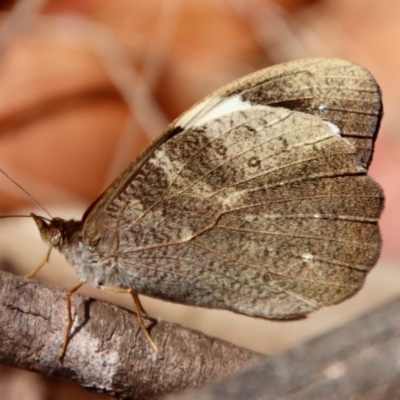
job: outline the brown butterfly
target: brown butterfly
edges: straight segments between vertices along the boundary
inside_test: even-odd
[[[383,191],[367,174],[382,114],[380,90],[372,76],[362,67],[337,59],[306,59],[264,69],[234,82],[209,95],[172,123],[86,211],[81,221],[44,218],[33,214],[45,242],[65,255],[82,281],[107,290],[132,293],[140,322],[153,347],[158,350],[140,319],[141,308],[137,293],[175,302],[209,308],[225,309],[238,313],[269,319],[298,319],[322,307],[338,303],[355,294],[363,285],[366,275],[378,260],[381,244],[378,222],[383,206]],[[64,355],[71,325],[70,296],[82,283],[68,292],[69,325],[60,358]]]

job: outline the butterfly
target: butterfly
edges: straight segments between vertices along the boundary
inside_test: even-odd
[[[174,121],[111,185],[87,210],[80,221],[33,216],[45,242],[65,255],[82,283],[68,292],[69,322],[61,358],[65,351],[71,324],[70,296],[84,281],[106,290],[131,293],[140,317],[142,311],[137,293],[187,305],[228,310],[255,317],[277,320],[299,319],[320,308],[341,302],[360,290],[368,273],[378,260],[381,248],[381,237],[378,224],[384,201],[382,189],[367,174],[382,114],[380,89],[371,74],[361,67],[339,59],[304,59],[268,68],[244,77],[210,94]],[[141,322],[146,335],[157,352],[157,347]]]

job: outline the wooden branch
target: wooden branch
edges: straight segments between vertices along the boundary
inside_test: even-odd
[[[182,390],[188,387],[196,387],[231,374],[258,359],[260,355],[220,340],[208,337],[202,333],[186,329],[178,325],[161,321],[155,322],[151,328],[151,335],[163,353],[164,359],[157,359],[139,326],[135,313],[104,302],[85,298],[78,294],[72,296],[74,315],[73,333],[63,363],[56,361],[63,340],[67,318],[65,290],[32,280],[14,276],[8,273],[0,272],[0,363],[38,372],[48,376],[75,381],[83,386],[125,398],[150,399],[165,394]],[[152,326],[151,320],[146,320],[147,326]]]
[[[0,272],[0,362],[52,376],[75,381],[84,386],[122,397],[148,399],[190,387],[203,385],[224,376],[223,381],[201,389],[168,396],[173,400],[266,399],[318,399],[322,398],[389,399],[400,397],[400,298],[298,347],[257,362],[259,355],[173,324],[158,322],[153,326],[151,333],[164,352],[164,359],[156,360],[150,347],[140,329],[134,313],[100,301],[84,298],[78,294],[73,297],[75,320],[73,335],[63,365],[57,362],[57,355],[62,342],[66,319],[65,292],[60,289]],[[233,375],[247,364],[247,369]]]
[[[367,399],[400,399],[400,298],[394,301],[386,304],[340,327],[295,348],[270,357],[218,383],[199,390],[168,397],[171,400],[229,400],[256,399],[270,400],[352,399],[356,400]]]

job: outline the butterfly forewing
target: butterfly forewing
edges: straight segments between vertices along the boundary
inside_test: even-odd
[[[336,303],[352,295],[362,287],[366,275],[379,256],[381,242],[377,223],[383,206],[382,190],[366,174],[381,114],[380,91],[369,73],[361,68],[342,61],[317,59],[300,61],[264,70],[244,78],[212,94],[175,121],[158,141],[154,144],[118,179],[85,215],[82,241],[90,242],[93,233],[102,236],[96,251],[104,258],[114,257],[119,268],[111,274],[107,286],[126,284],[137,292],[178,302],[207,307],[228,309],[236,312],[267,318],[299,318],[322,306]]]

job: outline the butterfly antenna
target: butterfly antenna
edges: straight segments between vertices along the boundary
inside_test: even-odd
[[[51,218],[53,218],[51,215],[42,204],[41,204],[25,189],[18,183],[8,174],[0,167],[0,172],[6,177],[13,183],[23,192],[38,206]]]

